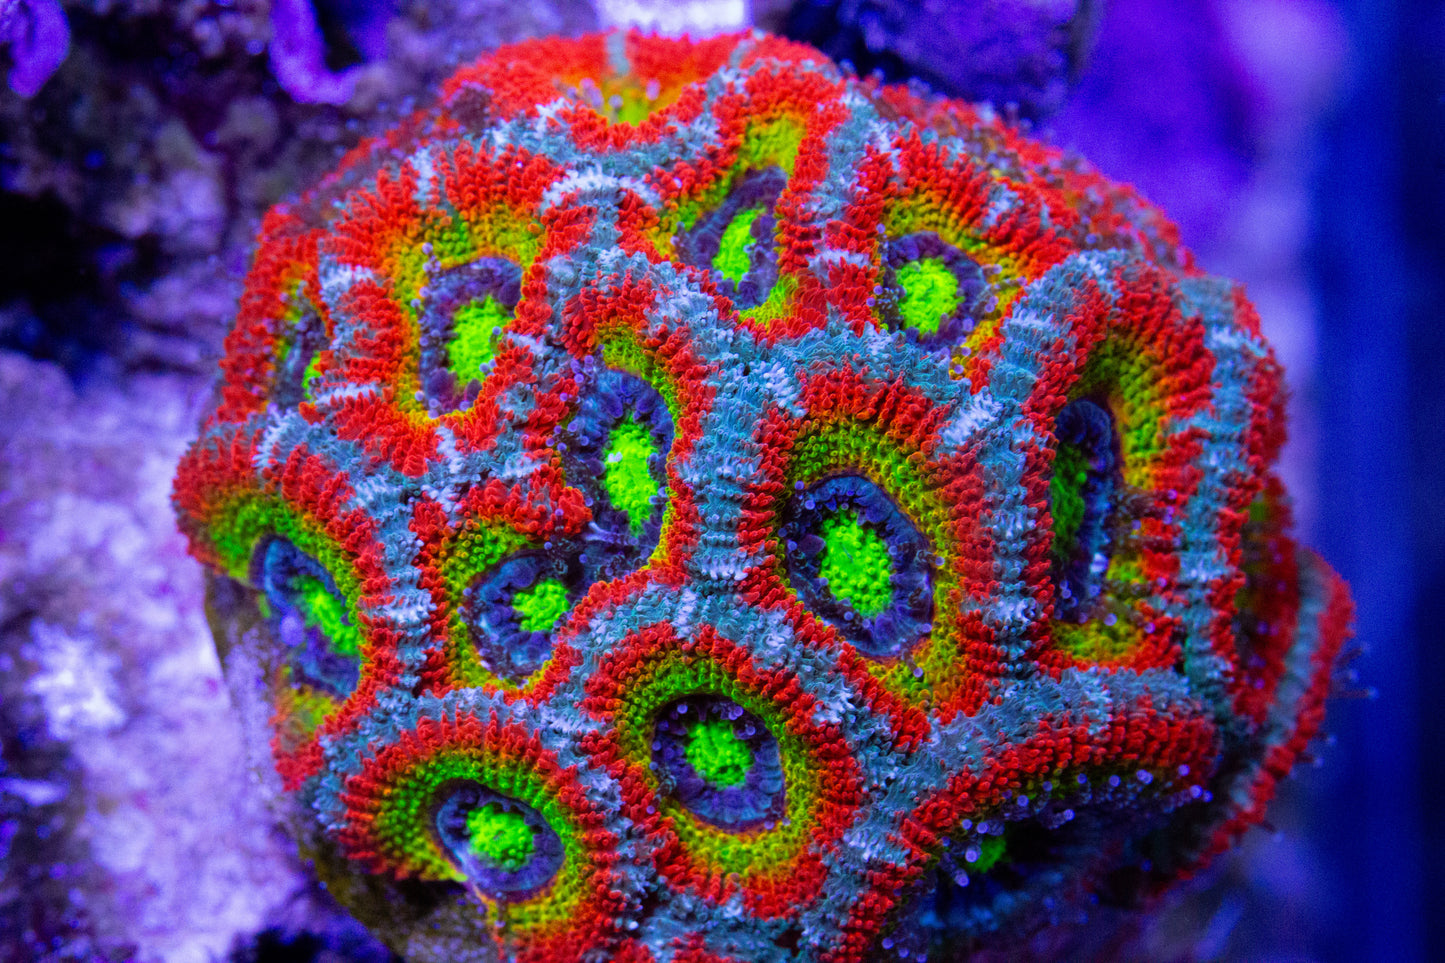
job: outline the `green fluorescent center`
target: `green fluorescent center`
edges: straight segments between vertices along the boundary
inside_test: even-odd
[[[977,860],[967,866],[969,870],[980,873],[986,873],[1003,858],[1006,852],[1006,844],[1004,835],[984,836],[979,840],[978,850],[979,854]]]
[[[701,778],[710,785],[720,789],[742,784],[753,762],[752,753],[745,743],[736,736],[731,722],[719,719],[709,719],[699,723],[689,731],[685,755],[688,762]]]
[[[720,240],[719,251],[713,261],[714,266],[726,277],[738,284],[750,269],[750,258],[748,248],[752,241],[752,225],[763,212],[763,208],[757,207],[738,213],[731,221],[724,231]]]
[[[896,278],[904,293],[899,306],[904,322],[924,334],[936,334],[942,319],[957,310],[959,303],[957,276],[939,259],[924,259],[903,265],[896,271]]]
[[[1088,477],[1088,467],[1082,452],[1075,445],[1061,445],[1055,457],[1053,476],[1050,483],[1050,507],[1054,525],[1054,555],[1066,559],[1070,558],[1085,511],[1083,493]]]
[[[612,504],[624,512],[628,517],[633,534],[639,534],[652,514],[651,500],[656,493],[657,487],[649,469],[649,459],[656,451],[656,446],[648,427],[636,421],[629,415],[615,427],[611,433],[606,451],[603,486]]]
[[[468,813],[466,821],[470,844],[473,852],[495,866],[510,872],[520,869],[531,857],[535,849],[534,830],[521,813],[505,810],[498,803],[490,803]]]
[[[862,523],[854,512],[843,510],[828,518],[821,524],[819,534],[824,542],[819,575],[827,580],[829,591],[836,597],[851,603],[854,609],[866,617],[872,617],[886,609],[891,600],[891,577],[892,563],[883,539]]]
[[[298,594],[298,605],[306,625],[319,630],[325,637],[332,651],[340,655],[355,658],[360,656],[361,636],[357,629],[346,620],[343,603],[335,597],[319,579],[308,577],[300,577],[295,584]]]
[[[568,608],[566,587],[558,579],[546,579],[527,589],[516,593],[513,597],[512,604],[520,616],[520,627],[525,631],[544,632],[552,629]]]
[[[318,351],[311,359],[308,363],[303,373],[302,380],[304,395],[309,400],[314,400],[312,385],[313,381],[319,377],[319,370],[320,354]]]
[[[480,368],[494,356],[494,334],[511,320],[512,314],[490,295],[479,301],[474,300],[457,310],[453,318],[454,335],[448,350],[449,368],[462,385],[480,379]]]

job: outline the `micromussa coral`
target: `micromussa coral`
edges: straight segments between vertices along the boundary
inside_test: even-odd
[[[354,150],[305,197],[268,214],[226,351],[217,405],[176,474],[174,503],[195,555],[210,567],[217,634],[238,697],[264,700],[280,795],[303,849],[340,900],[409,959],[685,961],[955,959],[1081,921],[1099,900],[1146,900],[1226,848],[1254,823],[1318,726],[1351,607],[1340,579],[1290,537],[1286,495],[1271,468],[1284,438],[1281,374],[1243,290],[1198,268],[1167,218],[1133,192],[1012,128],[989,110],[847,76],[810,48],[757,33],[692,42],[629,33],[518,43],[458,71],[433,105]]]

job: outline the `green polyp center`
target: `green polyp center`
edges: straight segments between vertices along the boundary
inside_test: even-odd
[[[319,371],[320,353],[318,351],[309,361],[303,373],[302,380],[303,389],[305,396],[308,400],[313,399],[312,383],[319,375]]]
[[[709,719],[698,723],[689,732],[685,755],[689,764],[705,782],[718,789],[742,784],[753,762],[752,752],[743,741],[735,735],[731,721],[718,719]]]
[[[1083,453],[1077,446],[1061,445],[1055,457],[1053,475],[1050,482],[1050,506],[1054,529],[1054,554],[1063,558],[1069,558],[1085,513],[1084,489],[1088,478],[1088,464]]]
[[[1004,857],[1007,849],[1004,835],[984,836],[978,841],[978,859],[967,866],[969,870],[979,873],[986,873]]]
[[[296,581],[299,609],[307,626],[319,630],[326,638],[332,651],[339,655],[355,658],[360,656],[361,636],[358,630],[347,621],[343,604],[318,578],[302,577]]]
[[[545,632],[553,629],[568,607],[567,590],[558,579],[546,579],[529,588],[516,593],[513,597],[512,604],[520,616],[519,623],[524,631]]]
[[[512,319],[512,313],[492,296],[488,295],[481,300],[473,300],[456,311],[453,317],[454,334],[449,349],[450,370],[463,385],[480,378],[480,368],[494,357],[494,333],[504,327]]]
[[[719,250],[713,261],[714,267],[735,283],[739,283],[747,273],[751,265],[748,247],[753,242],[752,225],[763,212],[763,208],[757,207],[740,212],[732,219],[721,236]]]
[[[648,94],[646,89],[629,88],[622,91],[617,95],[620,101],[614,106],[610,97],[608,102],[615,112],[615,122],[627,123],[635,125],[640,124],[648,118],[658,107],[656,99]]]
[[[649,468],[650,457],[658,451],[648,426],[637,422],[630,414],[612,430],[605,454],[605,467],[602,482],[610,501],[627,515],[633,534],[639,534],[652,514],[652,499],[657,489]]]
[[[923,259],[908,263],[897,269],[896,279],[903,292],[899,307],[904,323],[924,334],[936,334],[943,318],[957,310],[959,304],[958,279],[944,262],[938,259]]]
[[[490,803],[468,813],[466,820],[470,846],[473,852],[491,864],[509,872],[515,871],[526,865],[535,850],[535,831],[520,812],[504,809],[498,803]]]
[[[885,610],[891,601],[891,575],[892,563],[884,540],[875,532],[861,522],[856,513],[843,509],[821,523],[819,534],[824,543],[819,573],[820,577],[826,579],[829,591],[836,597],[851,604],[854,609],[866,617],[872,617]]]

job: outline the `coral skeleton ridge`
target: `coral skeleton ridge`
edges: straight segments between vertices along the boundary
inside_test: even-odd
[[[218,404],[178,469],[173,500],[194,554],[211,569],[213,621],[234,688],[265,710],[279,791],[303,850],[340,900],[408,959],[706,961],[957,959],[1083,920],[1098,904],[1144,899],[1201,865],[1252,825],[1317,728],[1351,607],[1340,579],[1290,537],[1286,497],[1271,468],[1283,439],[1281,374],[1241,288],[1199,270],[1162,214],[1131,192],[975,107],[849,77],[809,47],[755,33],[697,42],[614,33],[506,47],[453,75],[434,105],[353,151],[309,195],[268,214],[225,353]]]

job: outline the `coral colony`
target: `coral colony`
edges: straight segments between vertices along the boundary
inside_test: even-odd
[[[217,407],[177,472],[174,501],[195,554],[211,568],[216,633],[243,708],[268,723],[276,782],[304,852],[339,899],[409,960],[833,961],[958,959],[1155,894],[1226,847],[1254,822],[1316,729],[1351,606],[1340,579],[1289,537],[1286,499],[1271,467],[1283,438],[1281,375],[1241,289],[1199,271],[1162,214],[1135,195],[975,107],[848,77],[810,48],[756,33],[699,42],[620,34],[512,45],[456,73],[433,106],[351,153],[304,199],[269,213],[226,351]]]

